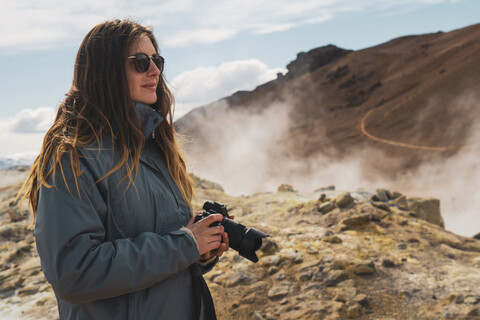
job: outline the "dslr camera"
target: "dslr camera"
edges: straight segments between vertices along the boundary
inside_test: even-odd
[[[255,263],[258,262],[258,258],[255,252],[262,246],[262,239],[268,237],[268,235],[254,228],[249,228],[229,218],[228,212],[226,206],[218,202],[206,201],[203,206],[204,211],[196,216],[194,221],[197,222],[207,217],[212,214],[221,214],[224,219],[220,222],[214,222],[209,227],[222,225],[229,238],[229,246],[238,252],[243,257]]]

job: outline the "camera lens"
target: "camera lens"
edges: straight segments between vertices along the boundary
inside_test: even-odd
[[[236,222],[227,218],[222,219],[222,224],[229,237],[229,243],[230,247],[239,252],[240,255],[255,263],[258,262],[258,258],[255,252],[261,247],[263,238],[268,237],[268,235],[254,228],[248,228],[243,225]]]

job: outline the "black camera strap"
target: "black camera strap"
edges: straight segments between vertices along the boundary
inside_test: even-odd
[[[191,272],[194,292],[195,298],[195,320],[199,320],[203,309],[205,320],[217,320],[216,316],[214,304],[210,291],[207,284],[204,279],[200,269],[198,265],[194,264],[190,267]]]

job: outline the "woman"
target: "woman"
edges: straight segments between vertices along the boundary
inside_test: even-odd
[[[76,59],[72,86],[59,108],[54,124],[46,134],[41,151],[22,190],[28,198],[34,212],[36,242],[43,270],[57,297],[60,319],[215,319],[212,300],[201,274],[208,271],[228,248],[228,237],[222,226],[208,227],[211,223],[222,220],[222,215],[212,215],[196,223],[192,220],[191,203],[194,197],[194,185],[187,173],[183,156],[175,137],[172,112],[173,98],[162,76],[164,61],[158,53],[158,46],[151,31],[131,21],[113,20],[97,25],[87,34],[80,47]]]

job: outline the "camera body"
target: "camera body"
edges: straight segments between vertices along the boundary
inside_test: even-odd
[[[242,256],[255,263],[258,262],[258,258],[255,252],[262,246],[262,239],[268,237],[268,235],[254,228],[249,228],[229,218],[228,211],[225,205],[218,202],[206,201],[203,206],[204,211],[195,217],[195,222],[202,220],[212,214],[220,214],[224,217],[221,222],[214,222],[209,227],[222,225],[229,238],[229,246],[236,251]]]

